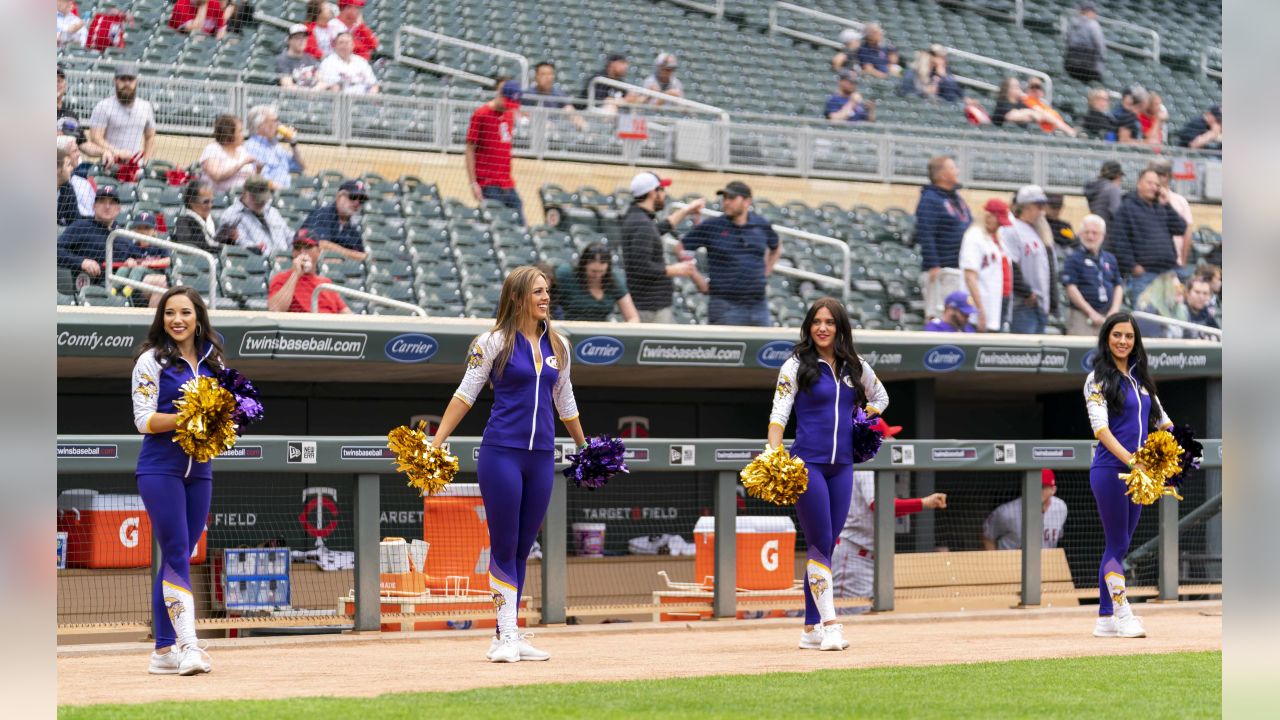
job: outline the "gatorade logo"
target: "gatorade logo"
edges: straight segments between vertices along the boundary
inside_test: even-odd
[[[140,517],[128,517],[122,523],[119,529],[119,538],[122,545],[127,548],[132,548],[137,546],[139,542],[138,531],[140,521]]]
[[[765,542],[761,549],[761,563],[764,569],[771,572],[778,570],[780,564],[779,559],[779,540],[770,540]]]

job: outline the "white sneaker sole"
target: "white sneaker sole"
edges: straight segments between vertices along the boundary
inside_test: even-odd
[[[534,661],[532,662],[546,661],[550,659],[550,655],[548,654],[533,656],[522,654],[520,656],[520,661]]]
[[[170,675],[179,674],[179,668],[163,668],[149,667],[148,672],[149,674],[160,675]]]
[[[490,656],[489,661],[495,663],[512,663],[519,662],[521,657],[517,656],[513,658],[508,658],[494,655],[496,656]]]
[[[1094,637],[1105,638],[1112,638],[1119,637],[1119,634],[1115,631],[1104,631],[1096,629],[1092,633]]]

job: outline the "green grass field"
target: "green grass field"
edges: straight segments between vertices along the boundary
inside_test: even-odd
[[[263,720],[348,718],[385,720],[419,718],[494,717],[499,708],[511,709],[520,720],[539,718],[780,718],[784,717],[829,718],[1085,718],[1099,715],[1147,718],[1204,718],[1221,716],[1221,652],[980,663],[976,664],[723,676],[667,680],[522,686],[459,692],[394,694],[371,698],[309,698],[272,701],[230,701],[60,708],[59,717],[67,720],[116,718],[132,720],[198,717],[202,720]]]

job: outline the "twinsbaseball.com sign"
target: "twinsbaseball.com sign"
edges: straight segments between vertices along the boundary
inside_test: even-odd
[[[282,330],[247,331],[243,337],[239,355],[245,357],[307,358],[324,359],[363,359],[368,336],[363,333],[317,332]]]

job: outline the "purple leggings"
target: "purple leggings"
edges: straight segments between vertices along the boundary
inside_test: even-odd
[[[1118,476],[1120,472],[1128,472],[1127,468],[1119,466],[1093,466],[1090,471],[1090,483],[1096,502],[1104,532],[1105,544],[1099,571],[1099,616],[1109,616],[1113,614],[1113,604],[1106,582],[1106,575],[1114,573],[1124,576],[1123,560],[1127,553],[1143,507],[1134,503],[1125,495],[1126,485]]]
[[[832,568],[832,555],[836,541],[845,523],[851,502],[853,464],[823,464],[806,462],[809,479],[807,489],[800,497],[796,505],[797,517],[808,547],[806,558],[820,563],[827,568]],[[809,583],[805,582],[806,625],[813,625],[821,622],[821,618],[809,588]]]
[[[139,491],[149,518],[153,535],[159,545],[161,554],[161,570],[153,582],[152,595],[155,647],[159,649],[175,645],[176,634],[164,603],[162,583],[166,581],[190,590],[190,557],[194,551],[208,519],[212,489],[212,479],[185,479],[177,475],[163,474],[139,474],[137,478]]]
[[[524,584],[528,556],[547,511],[555,473],[553,450],[528,450],[482,445],[477,460],[477,475],[485,508],[491,548],[489,571],[500,580],[517,587],[517,601]]]

